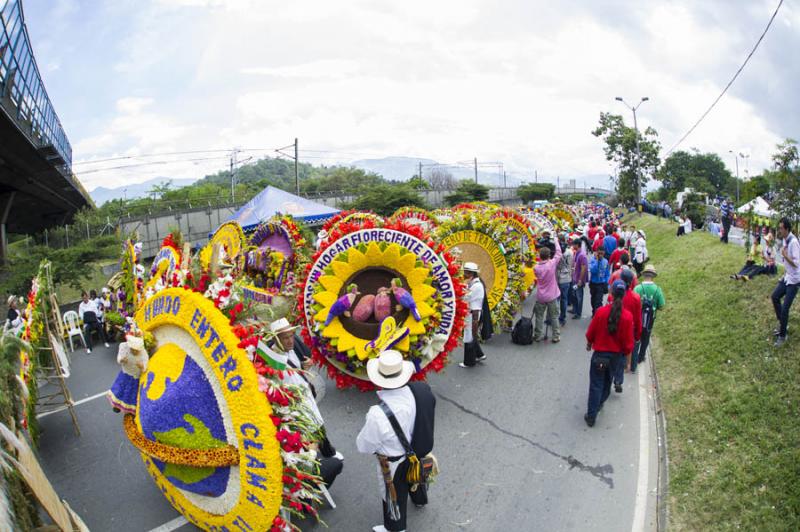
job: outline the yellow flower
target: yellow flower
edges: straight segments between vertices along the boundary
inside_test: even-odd
[[[313,297],[318,308],[313,320],[322,328],[321,335],[329,339],[338,352],[354,355],[360,360],[365,360],[370,354],[366,347],[367,342],[372,339],[364,339],[354,335],[345,328],[339,317],[335,317],[327,327],[323,325],[327,318],[331,307],[338,299],[345,283],[359,272],[369,268],[388,268],[398,273],[408,286],[422,320],[418,321],[410,314],[400,326],[409,328],[409,334],[394,347],[402,352],[408,352],[411,346],[411,337],[426,334],[426,324],[436,311],[436,304],[433,298],[437,290],[430,285],[431,273],[430,269],[419,264],[416,256],[395,243],[382,246],[375,242],[351,248],[334,259],[325,274],[318,279],[318,288]]]

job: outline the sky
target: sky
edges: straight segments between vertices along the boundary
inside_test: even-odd
[[[274,2],[264,0],[23,0],[28,30],[47,90],[73,146],[74,170],[87,188],[120,186],[161,176],[178,178],[197,177],[226,168],[231,147],[247,149],[239,158],[266,156],[299,138],[301,161],[318,164],[388,156],[422,157],[448,163],[460,161],[501,161],[511,177],[533,181],[534,171],[544,181],[614,173],[603,155],[601,140],[591,135],[601,112],[616,112],[632,123],[632,113],[614,99],[617,95],[634,104],[647,95],[637,114],[639,126],[656,128],[665,153],[681,138],[730,80],[760,35],[779,0],[630,1],[448,0]],[[680,148],[717,152],[735,174],[734,150],[750,156],[740,160],[740,174],[756,175],[769,166],[777,142],[800,135],[800,63],[792,56],[800,47],[800,6],[787,1],[750,63],[718,105]],[[173,152],[197,153],[91,163],[96,160]],[[141,166],[97,171],[132,164]]]

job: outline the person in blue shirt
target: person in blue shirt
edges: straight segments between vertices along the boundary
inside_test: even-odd
[[[593,316],[595,311],[603,305],[603,296],[608,292],[608,283],[610,275],[610,270],[608,261],[605,257],[605,250],[601,245],[594,253],[589,262],[590,290],[592,313]]]
[[[602,245],[604,250],[607,257],[611,257],[611,254],[617,249],[618,245],[618,240],[613,226],[609,226],[603,241]]]

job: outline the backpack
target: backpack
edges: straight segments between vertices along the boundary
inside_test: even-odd
[[[655,319],[655,309],[654,298],[646,294],[644,287],[640,295],[641,299],[642,317],[642,328],[645,330],[651,330]]]
[[[532,318],[522,315],[513,327],[511,337],[512,342],[517,345],[529,345],[533,343],[533,327]]]

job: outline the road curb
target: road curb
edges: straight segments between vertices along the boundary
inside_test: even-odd
[[[651,381],[653,383],[656,425],[658,444],[658,470],[657,493],[657,512],[656,529],[660,532],[666,531],[668,527],[668,497],[669,477],[668,464],[669,466],[668,447],[666,432],[666,419],[662,405],[659,383],[651,345],[647,347]]]

